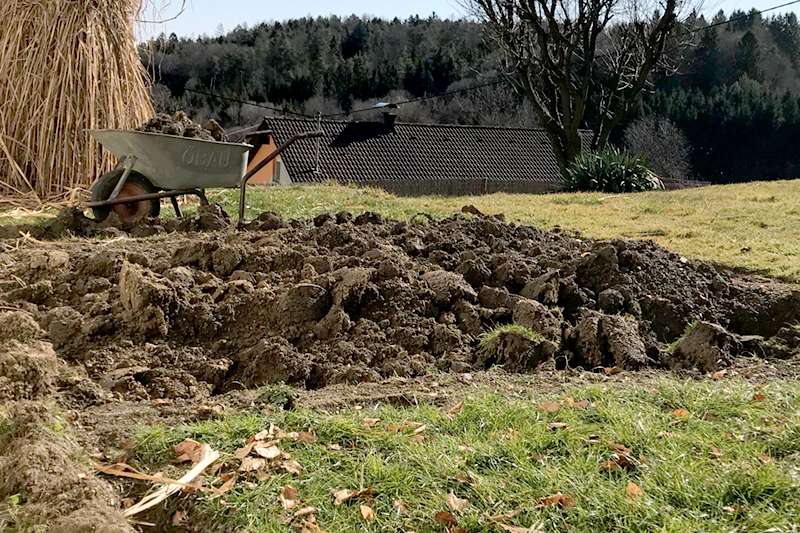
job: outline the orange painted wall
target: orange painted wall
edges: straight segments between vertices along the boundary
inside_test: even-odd
[[[275,170],[275,161],[281,158],[280,157],[269,163],[256,174],[248,183],[251,184],[268,184],[272,183]],[[248,164],[248,172],[257,164],[265,158],[277,148],[273,140],[270,136],[269,144],[265,144],[261,145],[256,154]]]

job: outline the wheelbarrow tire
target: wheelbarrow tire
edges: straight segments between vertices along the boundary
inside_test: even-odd
[[[136,223],[148,217],[153,218],[159,216],[161,204],[159,199],[154,199],[124,204],[109,206],[93,207],[92,210],[94,219],[99,222],[105,221],[113,210],[119,217],[123,222]],[[117,169],[101,176],[92,188],[92,202],[108,200],[124,172],[124,169]],[[146,194],[158,192],[158,188],[153,185],[145,176],[135,171],[131,171],[121,192],[117,198],[142,194]]]

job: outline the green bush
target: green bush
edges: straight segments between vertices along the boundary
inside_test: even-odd
[[[565,187],[567,191],[592,191],[616,193],[646,191],[664,188],[663,183],[646,165],[643,160],[635,156],[610,147],[598,153],[585,153],[575,160],[568,170]]]

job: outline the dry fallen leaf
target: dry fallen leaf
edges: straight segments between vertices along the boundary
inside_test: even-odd
[[[373,418],[367,417],[363,419],[363,426],[368,428],[373,427],[376,425],[380,422],[380,418]]]
[[[464,407],[464,403],[463,401],[459,401],[447,412],[447,416],[450,418],[454,418],[455,417],[462,412]]]
[[[641,487],[632,481],[628,481],[626,488],[626,494],[628,498],[632,499],[636,499],[644,495],[644,493]]]
[[[569,424],[561,422],[553,422],[548,425],[548,430],[553,431],[561,429],[567,429],[570,427]]]
[[[341,445],[333,443],[328,445],[328,449],[332,450],[333,451],[341,451],[342,449]]]
[[[599,468],[603,471],[610,472],[632,469],[635,466],[630,457],[624,454],[615,454],[613,457],[601,463]]]
[[[671,415],[674,417],[679,418],[688,418],[690,414],[688,410],[684,408],[676,408],[671,411]]]
[[[311,432],[299,432],[296,439],[297,441],[309,444],[315,443],[317,439],[315,434]]]
[[[617,367],[605,367],[602,369],[604,374],[608,376],[619,374],[621,371],[621,369]]]
[[[723,452],[719,448],[715,447],[712,446],[710,449],[710,453],[712,457],[716,458],[720,458],[723,456]]]
[[[286,472],[290,474],[298,475],[303,471],[302,466],[297,461],[293,460],[286,460],[280,463],[280,468]]]
[[[568,406],[579,409],[586,409],[590,406],[590,402],[585,399],[576,401],[571,397],[569,396],[564,399],[564,401]]]
[[[235,485],[238,478],[238,473],[229,473],[221,476],[220,477],[224,482],[220,487],[213,490],[216,495],[222,495],[228,492],[233,489]]]
[[[423,443],[425,439],[424,435],[420,434],[414,434],[410,439],[411,443],[419,444]]]
[[[458,512],[462,512],[469,507],[469,500],[465,499],[458,498],[451,490],[447,497],[447,503],[449,508],[454,511]]]
[[[547,401],[539,404],[539,409],[544,412],[551,413],[558,412],[561,408],[561,403],[554,401]]]
[[[400,432],[403,428],[400,424],[392,423],[391,423],[386,426],[386,431],[391,432]]]
[[[616,453],[622,455],[628,455],[631,453],[631,449],[622,444],[618,443],[612,443],[609,447]]]
[[[266,460],[262,458],[245,457],[242,461],[239,471],[244,472],[253,472],[262,469],[266,466]]]
[[[437,523],[442,525],[446,527],[450,527],[457,526],[458,522],[456,518],[452,513],[445,511],[440,511],[435,514],[434,518]]]
[[[573,497],[558,492],[558,493],[542,498],[539,502],[537,506],[539,508],[550,506],[558,506],[562,508],[567,508],[575,505],[575,501]]]
[[[198,462],[202,456],[203,452],[202,445],[198,442],[191,439],[187,439],[176,445],[174,449],[177,456],[177,462],[192,462],[193,464]]]
[[[270,460],[275,459],[281,456],[281,451],[278,447],[274,445],[266,446],[256,445],[253,449],[257,455],[266,459]]]
[[[765,394],[758,392],[760,393],[755,393],[752,398],[753,401],[762,401],[766,400],[766,395],[763,395]]]
[[[717,380],[721,380],[727,375],[728,371],[724,369],[712,373],[711,375],[712,379]]]
[[[241,460],[248,456],[251,452],[253,448],[259,441],[253,440],[244,446],[245,447],[240,448],[234,452],[234,457]]]
[[[373,509],[367,505],[361,504],[360,507],[360,511],[362,516],[365,521],[370,522],[375,519],[375,513]]]
[[[403,515],[407,513],[407,509],[405,505],[401,500],[397,499],[393,501],[393,506],[395,510],[396,510],[398,514]]]
[[[278,497],[279,501],[284,509],[289,510],[297,506],[300,502],[299,493],[297,489],[289,485],[283,487],[281,492]]]
[[[353,491],[353,490],[344,489],[333,492],[335,506],[336,505],[340,505],[352,499],[358,498],[364,496],[370,496],[374,494],[374,491],[372,487],[368,487],[363,489]]]

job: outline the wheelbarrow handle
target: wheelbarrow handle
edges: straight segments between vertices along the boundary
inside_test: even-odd
[[[324,132],[320,130],[301,133],[288,139],[284,144],[277,148],[245,174],[241,182],[240,189],[240,197],[238,218],[241,225],[244,222],[245,210],[246,188],[249,180],[268,164],[281,154],[288,148],[297,141],[312,138],[316,138],[324,136]]]

